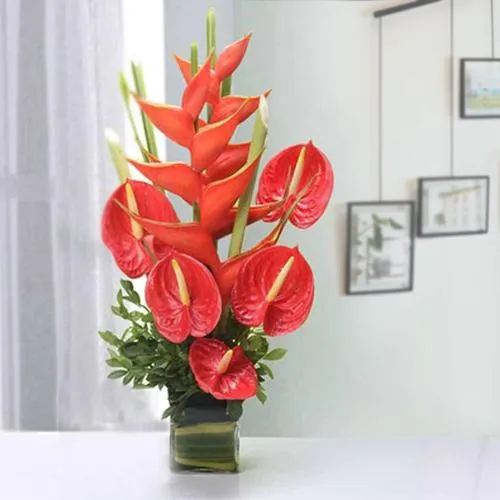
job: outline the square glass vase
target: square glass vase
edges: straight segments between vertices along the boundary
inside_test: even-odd
[[[238,471],[239,461],[239,421],[231,419],[227,412],[227,405],[225,401],[219,401],[207,395],[197,395],[190,398],[182,415],[170,419],[170,467],[173,472],[195,472],[234,473]]]

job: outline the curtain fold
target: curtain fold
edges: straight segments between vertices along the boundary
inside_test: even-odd
[[[112,260],[100,241],[99,220],[104,201],[117,183],[103,137],[104,128],[111,127],[123,136],[124,116],[117,85],[117,74],[123,65],[122,0],[9,0],[0,5],[0,240],[0,390],[3,427],[13,429],[46,430],[118,428],[151,428],[155,419],[146,393],[138,393],[106,379],[105,348],[97,334],[98,329],[120,329],[109,313],[119,279]]]

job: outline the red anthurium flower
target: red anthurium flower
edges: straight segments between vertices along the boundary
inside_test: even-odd
[[[180,343],[186,340],[190,335],[194,337],[204,337],[213,331],[216,326],[221,314],[221,300],[219,291],[213,276],[205,266],[190,256],[172,250],[160,261],[156,264],[149,275],[146,286],[146,301],[152,312],[156,327],[161,335],[171,342]]]
[[[288,190],[289,197],[287,203],[266,217],[265,221],[273,221],[279,219],[283,213],[294,201],[298,192],[312,179],[314,179],[307,192],[295,209],[290,218],[293,225],[300,228],[308,228],[318,220],[326,209],[333,189],[334,177],[332,167],[326,156],[310,142],[306,144],[299,144],[285,149],[271,159],[265,167],[260,178],[257,196],[257,203],[267,203],[281,199]]]
[[[168,163],[154,162],[156,163],[146,163],[128,159],[129,163],[131,164],[145,176],[157,185],[183,198],[186,202],[191,204],[199,200],[201,193],[202,182],[198,173],[193,170],[187,164],[174,162]]]
[[[211,165],[209,165],[203,175],[205,182],[213,182],[228,177],[245,165],[249,154],[250,142],[244,142],[246,143],[228,144],[222,152]]]
[[[250,326],[258,326],[262,324],[266,333],[273,336],[282,335],[294,331],[304,323],[310,313],[314,296],[314,287],[312,270],[297,248],[289,248],[282,245],[262,250],[249,259],[243,266],[239,273],[231,294],[232,307],[235,317],[240,323]]]
[[[220,261],[210,232],[198,223],[170,223],[139,216],[130,211],[125,205],[117,200],[114,202],[135,220],[148,232],[166,244],[171,246],[179,251],[187,254],[215,269],[220,266]]]
[[[167,198],[151,185],[143,182],[129,180],[128,182],[119,186],[108,200],[105,206],[102,218],[102,238],[104,243],[112,253],[119,268],[130,278],[137,278],[148,272],[152,267],[151,248],[146,247],[146,241],[147,233],[138,225],[117,205],[117,201],[128,207],[133,212],[162,221],[171,222],[179,221],[175,212]]]
[[[256,396],[258,388],[258,380],[255,368],[239,346],[229,349],[222,341],[215,339],[196,339],[189,349],[189,363],[194,376],[201,390],[210,394],[220,400],[244,400]]]
[[[235,112],[246,102],[246,103],[240,114],[240,123],[244,121],[257,110],[261,96],[244,97],[240,96],[227,96],[222,98],[221,98],[214,108],[212,116],[210,121],[211,123],[223,120]],[[270,94],[270,90],[264,93],[265,98]]]
[[[237,68],[243,59],[249,44],[251,36],[251,34],[249,34],[244,37],[231,44],[224,48],[222,52],[218,56],[215,67],[215,73],[220,82],[229,77]]]

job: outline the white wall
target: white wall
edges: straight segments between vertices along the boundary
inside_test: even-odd
[[[305,233],[290,231],[284,240],[291,244],[298,241],[316,273],[317,298],[312,315],[303,330],[279,342],[290,349],[287,359],[276,366],[277,380],[269,384],[269,400],[265,407],[254,401],[247,405],[243,432],[254,435],[402,435],[447,434],[470,435],[500,434],[500,250],[498,193],[500,150],[500,121],[456,121],[456,174],[486,174],[491,176],[491,222],[488,236],[416,240],[415,292],[407,294],[354,297],[343,296],[346,202],[377,199],[377,23],[370,15],[382,2],[334,1],[241,1],[238,30],[255,34],[246,62],[238,74],[239,92],[253,94],[272,86],[269,152],[311,137],[330,157],[336,166],[336,191],[327,215],[312,229]],[[385,19],[385,130],[384,195],[386,199],[413,199],[418,176],[447,175],[449,171],[449,2],[444,2]],[[455,0],[456,56],[490,56],[489,0]],[[496,0],[497,12],[500,17],[500,0]]]

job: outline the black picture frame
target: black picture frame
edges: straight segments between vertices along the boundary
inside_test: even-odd
[[[351,202],[347,204],[347,248],[346,278],[345,294],[351,296],[360,295],[412,292],[414,284],[415,224],[415,202],[406,200],[392,200],[390,201],[373,201]],[[407,275],[407,283],[400,287],[375,285],[371,289],[367,283],[360,286],[355,286],[353,278],[354,263],[353,246],[353,237],[356,237],[356,250],[357,250],[359,238],[355,233],[355,217],[357,209],[365,209],[373,206],[375,212],[381,213],[385,211],[390,212],[390,209],[399,205],[406,214],[406,230],[400,242],[404,245],[404,240],[407,240],[408,248],[408,256],[405,269],[405,278]],[[386,223],[390,225],[392,231],[399,230],[390,223]],[[376,211],[376,207],[380,207],[380,210]],[[366,267],[366,273],[370,272]],[[395,241],[393,237],[390,241]],[[369,253],[367,244],[367,254]],[[356,267],[356,271],[360,270]]]
[[[475,114],[471,114],[467,105],[467,72],[468,66],[477,63],[489,63],[499,65],[500,69],[500,58],[460,58],[460,101],[459,105],[460,111],[460,118],[465,119],[496,119],[500,118],[500,103],[497,111],[493,113]],[[500,75],[499,77],[499,89],[500,87]]]
[[[489,176],[483,175],[471,175],[469,176],[460,176],[424,177],[418,179],[418,196],[417,235],[421,238],[447,237],[469,235],[479,235],[489,233],[490,191],[490,180]],[[462,182],[469,183],[472,181],[485,181],[484,203],[478,201],[478,209],[484,209],[484,224],[478,224],[478,230],[465,230],[431,231],[425,229],[425,216],[424,212],[427,201],[425,198],[429,195],[426,191],[426,185],[434,183],[445,183],[447,182],[456,184]],[[443,225],[445,222],[446,215],[444,215]]]

